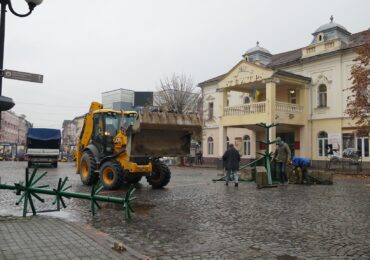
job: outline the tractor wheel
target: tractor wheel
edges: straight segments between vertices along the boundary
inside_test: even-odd
[[[86,185],[90,185],[95,184],[98,180],[98,175],[96,172],[97,168],[97,164],[95,160],[94,155],[89,151],[85,151],[82,156],[80,162],[80,172],[79,172],[82,183]]]
[[[149,184],[154,188],[161,188],[165,186],[169,183],[171,177],[171,173],[167,165],[161,161],[157,161],[152,163],[153,171],[151,175],[146,177]]]
[[[115,189],[119,187],[119,185],[123,183],[123,172],[121,166],[117,161],[113,160],[104,163],[100,168],[100,179],[105,189],[111,190]]]
[[[128,173],[128,171],[125,175],[124,180],[124,182],[130,184],[134,184],[138,183],[142,179],[142,175],[140,174],[136,174]]]

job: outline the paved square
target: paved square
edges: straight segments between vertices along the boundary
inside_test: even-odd
[[[68,207],[59,215],[77,223],[88,224],[124,242],[141,253],[159,259],[293,259],[370,259],[370,203],[370,179],[336,178],[333,186],[317,185],[306,186],[291,185],[274,188],[257,190],[255,184],[250,182],[241,182],[238,188],[231,186],[226,187],[223,182],[212,182],[220,171],[203,168],[184,168],[172,167],[173,174],[170,184],[163,190],[153,190],[143,178],[136,192],[137,199],[133,205],[136,211],[131,221],[125,221],[122,210],[111,204],[105,204],[95,217],[91,217],[86,201],[74,199],[67,202]],[[59,176],[71,176],[74,191],[89,191],[79,183],[79,176],[74,175],[73,164],[61,164],[58,169],[44,169],[49,172],[46,182],[55,185]],[[1,213],[14,209],[13,203],[16,199],[15,195],[2,190],[2,204]],[[21,167],[16,171],[8,168],[12,175],[6,174],[6,169],[2,168],[1,172],[2,180],[22,179],[23,171]],[[126,190],[102,193],[122,196]]]

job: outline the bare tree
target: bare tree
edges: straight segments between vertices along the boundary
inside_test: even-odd
[[[352,66],[351,70],[351,74],[352,86],[348,89],[352,92],[347,98],[347,107],[345,111],[351,118],[355,123],[358,128],[358,134],[365,134],[369,133],[370,129],[370,72],[370,42],[366,43],[357,49],[358,56],[354,59],[357,63]]]
[[[160,80],[160,85],[156,94],[156,98],[154,98],[154,105],[158,106],[165,110],[178,113],[197,113],[199,110],[199,102],[201,95],[194,85],[191,77],[183,74],[179,75],[174,73],[171,77],[165,77]]]
[[[158,91],[155,95],[154,100],[154,105],[159,107],[165,111],[178,113],[182,114],[187,113],[199,113],[201,109],[201,92],[194,86],[192,77],[182,74],[174,74],[170,77],[165,77],[160,80],[160,86],[158,87]],[[192,138],[197,141],[201,140],[201,136],[193,135]],[[180,165],[184,166],[184,157],[179,157]]]

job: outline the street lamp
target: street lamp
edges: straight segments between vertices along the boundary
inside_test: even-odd
[[[9,6],[9,10],[15,15],[19,17],[25,17],[31,14],[34,9],[37,5],[41,4],[43,0],[25,0],[27,3],[29,7],[29,11],[28,12],[24,14],[20,14],[16,12],[13,8],[11,0],[0,0],[1,7],[0,28],[0,74],[1,72],[0,79],[0,106],[1,110],[0,111],[3,111],[11,109],[14,105],[13,99],[5,97],[2,97],[2,89],[3,67],[4,51],[5,29],[5,18],[7,4]]]

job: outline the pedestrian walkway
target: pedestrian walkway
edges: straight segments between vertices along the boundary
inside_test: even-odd
[[[144,259],[145,257],[124,245],[125,251],[121,252],[113,249],[115,243],[121,243],[105,234],[87,226],[79,226],[75,223],[71,223],[57,218],[37,216],[24,218],[22,217],[5,216],[0,216],[0,259],[101,259]]]

